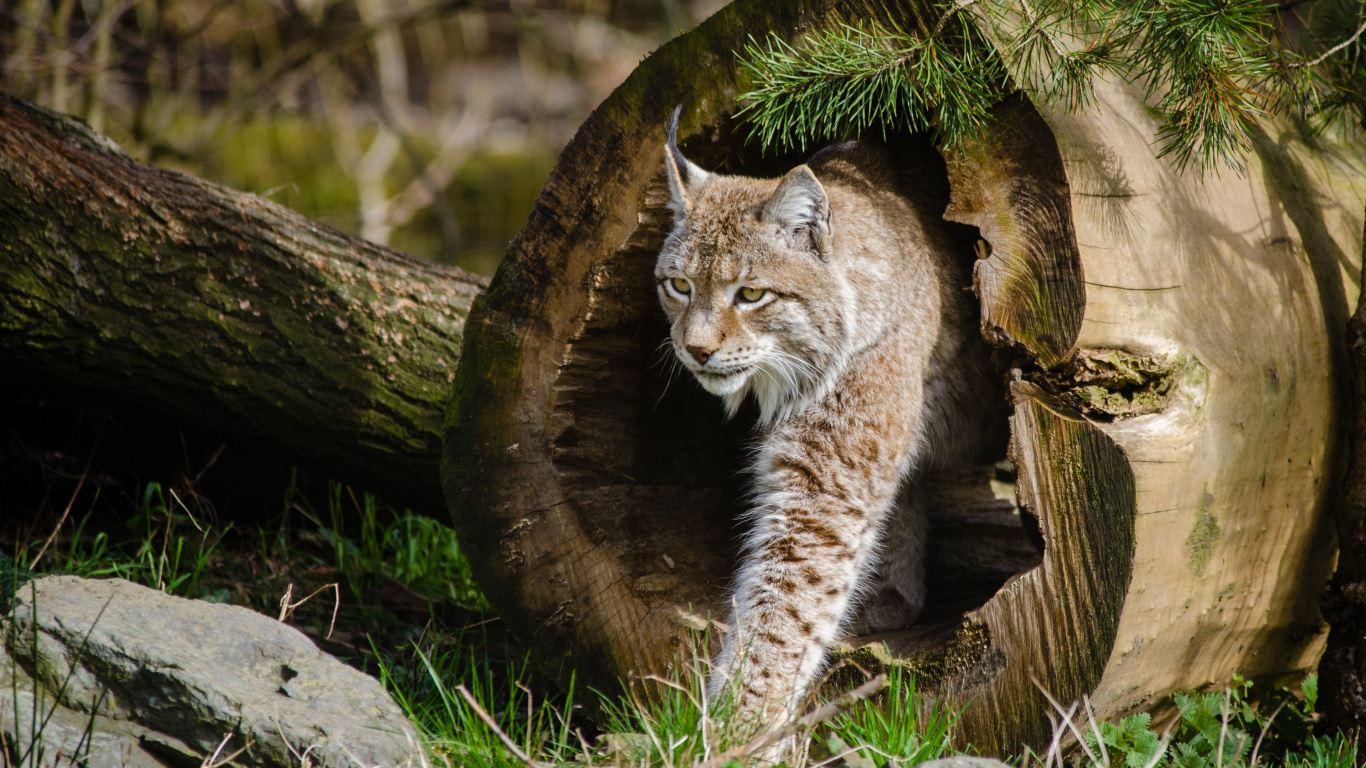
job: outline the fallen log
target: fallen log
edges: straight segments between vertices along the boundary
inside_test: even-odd
[[[0,353],[7,385],[45,396],[129,406],[271,447],[282,456],[434,515],[443,508],[437,479],[441,415],[459,355],[462,330],[472,299],[485,285],[478,277],[345,235],[257,196],[234,191],[174,171],[141,165],[84,124],[0,94]]]

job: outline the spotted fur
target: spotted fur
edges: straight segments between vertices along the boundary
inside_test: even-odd
[[[795,714],[829,647],[847,625],[870,632],[908,626],[924,605],[924,515],[907,480],[932,460],[953,461],[978,448],[998,426],[1001,407],[958,254],[935,207],[899,192],[886,149],[866,145],[829,155],[813,167],[800,164],[780,180],[709,174],[677,151],[674,122],[664,156],[676,221],[657,260],[655,274],[677,359],[733,414],[751,397],[759,407],[759,431],[753,468],[753,505],[734,591],[732,623],[708,685],[711,696],[738,690],[740,714],[768,724]],[[872,596],[861,617],[853,615],[862,590]]]

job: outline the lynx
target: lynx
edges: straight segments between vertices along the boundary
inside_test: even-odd
[[[1003,424],[1002,406],[960,255],[936,206],[903,189],[886,147],[866,142],[823,153],[776,180],[708,173],[684,157],[677,146],[677,110],[668,127],[664,159],[674,220],[655,267],[659,298],[670,321],[672,349],[685,368],[734,415],[751,397],[758,409],[751,509],[733,594],[733,617],[708,684],[709,697],[735,692],[739,717],[761,725],[793,717],[822,666],[828,648],[846,628],[863,632],[896,629],[913,623],[925,602],[925,513],[915,499],[913,479],[931,463],[963,460],[994,440]]]

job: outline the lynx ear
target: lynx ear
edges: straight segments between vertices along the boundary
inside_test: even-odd
[[[679,219],[688,214],[693,209],[693,199],[696,193],[707,180],[708,174],[700,168],[686,159],[677,146],[677,131],[682,104],[674,109],[667,127],[667,140],[664,160],[671,196],[669,207]]]
[[[761,219],[777,224],[789,233],[798,234],[804,231],[809,233],[814,244],[824,251],[829,231],[830,207],[826,192],[809,167],[804,164],[796,167],[785,176],[772,196],[764,205]]]

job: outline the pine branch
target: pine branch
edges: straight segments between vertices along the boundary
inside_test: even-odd
[[[746,48],[743,68],[753,87],[743,98],[749,103],[742,112],[754,123],[753,133],[767,146],[805,147],[808,142],[837,137],[875,127],[896,127],[913,131],[936,130],[944,141],[952,145],[981,132],[991,106],[1003,95],[1004,74],[986,42],[966,36],[950,41],[945,34],[921,38],[875,25],[868,29],[848,25],[818,40],[807,39],[801,50],[772,35],[764,46],[752,41]]]
[[[1322,124],[1350,114],[1359,125],[1366,110],[1366,76],[1358,67],[1366,24],[1366,0],[1323,0],[1312,8],[1315,30],[1293,41],[1277,38],[1275,21],[1285,8],[1260,0],[954,0],[940,5],[941,16],[926,35],[879,27],[844,27],[794,47],[773,36],[763,45],[750,41],[743,64],[751,85],[744,112],[764,146],[796,147],[873,128],[933,132],[942,143],[953,146],[981,132],[993,104],[1017,89],[1052,107],[1077,112],[1095,106],[1094,83],[1099,76],[1145,83],[1147,99],[1161,117],[1159,154],[1201,173],[1222,166],[1241,171],[1254,125],[1272,114],[1287,114]],[[1313,58],[1302,57],[1299,48],[1324,50]],[[999,51],[984,41],[983,29],[1001,46]]]

